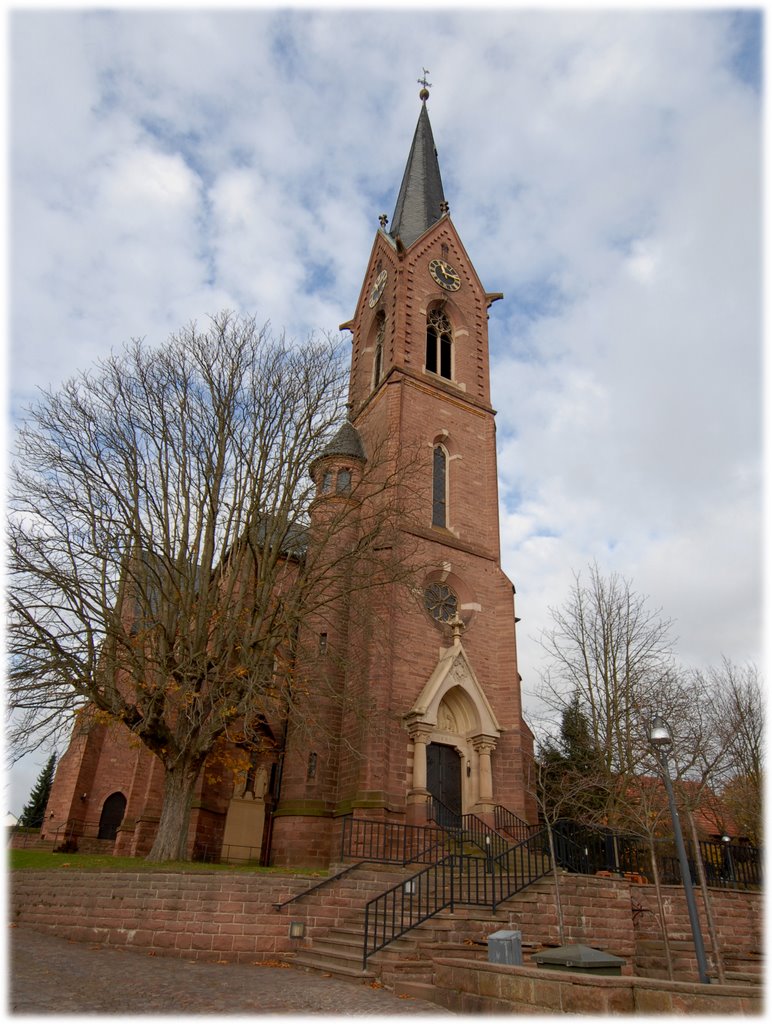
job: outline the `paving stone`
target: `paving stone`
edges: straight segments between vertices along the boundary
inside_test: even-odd
[[[404,1014],[452,1015],[447,1009],[423,999],[400,997],[391,992],[365,984],[325,977],[291,967],[193,961],[175,957],[151,956],[136,950],[74,941],[16,926],[9,931],[8,1009],[14,1014],[210,1014],[393,1015]]]

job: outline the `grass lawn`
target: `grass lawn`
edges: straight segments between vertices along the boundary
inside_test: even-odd
[[[70,869],[103,872],[107,871],[138,872],[168,872],[183,873],[204,871],[209,872],[218,871],[261,874],[305,875],[311,877],[325,877],[328,872],[316,869],[263,867],[251,865],[217,864],[187,861],[161,862],[150,862],[141,858],[121,857],[98,854],[73,854],[53,853],[45,850],[19,849],[9,851],[8,865],[11,870],[51,870]]]

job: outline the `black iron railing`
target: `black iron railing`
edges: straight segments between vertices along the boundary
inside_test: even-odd
[[[365,967],[369,957],[403,934],[446,909],[459,905],[485,906],[493,909],[550,872],[552,868],[548,830],[531,831],[531,826],[525,826],[532,833],[523,840],[496,855],[490,852],[485,856],[465,854],[462,847],[371,900],[366,906],[363,963]],[[563,821],[552,827],[556,863],[572,872],[586,874],[608,871],[618,874],[629,872],[645,876],[649,855],[648,848],[639,837],[609,829],[594,828]],[[761,883],[759,850],[740,844],[722,844],[703,842],[700,848],[709,883],[729,887],[754,888]],[[676,884],[681,881],[676,858],[668,856],[661,844],[656,854],[664,884]],[[455,830],[463,836],[463,816],[459,815]],[[690,867],[694,881],[697,877],[692,859]]]
[[[437,863],[432,864],[369,901],[365,907],[363,969],[366,969],[368,957],[401,936],[446,908],[453,910],[455,900],[454,869],[459,858],[450,854]]]
[[[761,851],[756,847],[748,845],[709,841],[701,841],[699,845],[708,885],[726,888],[755,889],[762,885],[762,860]]]
[[[492,875],[494,888],[491,909],[495,910],[498,905],[532,884],[552,870],[547,831],[544,829],[534,834],[511,848],[494,860]]]
[[[556,845],[556,856],[560,865],[574,871],[592,874],[601,871],[622,874],[627,872],[645,875],[650,855],[640,837],[612,829],[582,825],[571,820],[563,819],[553,824],[553,834]],[[562,841],[573,846],[566,845],[566,863],[559,852]]]
[[[426,868],[369,901],[365,909],[363,960],[364,968],[369,957],[403,934],[446,909],[453,910],[454,905],[485,906],[495,910],[497,906],[548,873],[551,868],[546,831],[543,830],[496,856],[471,856],[461,853],[455,853]]]
[[[306,889],[282,902],[272,904],[275,911],[279,911],[285,907],[302,899],[316,892],[325,887],[332,885],[367,862],[368,861],[358,861],[348,865],[338,872],[325,878],[318,882],[314,883]]]
[[[35,837],[36,841],[53,842],[55,846],[65,843],[76,847],[78,840],[107,840],[115,837],[100,836],[100,821],[90,821],[74,819],[68,819],[67,821],[55,823],[45,822]]]
[[[355,818],[348,814],[342,820],[340,856],[383,863],[406,864],[413,862],[424,863],[437,862],[452,852],[454,840],[444,829],[427,826],[417,826]]]
[[[558,863],[571,870],[592,874],[602,870],[622,875],[630,873],[651,879],[651,855],[648,841],[635,834],[598,826],[588,826],[569,820],[560,820],[553,825]],[[707,840],[699,842],[699,851],[705,870],[708,885],[716,887],[751,889],[758,888],[762,885],[761,852],[757,847],[739,843],[726,843]],[[672,840],[656,839],[654,845],[660,879],[663,884],[681,885],[680,866]],[[698,878],[693,842],[685,840],[691,881],[696,885]],[[564,861],[559,843],[570,841],[583,852],[577,862],[575,851]]]
[[[494,822],[496,830],[509,836],[516,842],[522,842],[541,829],[540,825],[530,825],[507,808],[497,804],[494,808]]]
[[[512,844],[478,817],[472,813],[462,814],[454,811],[432,796],[429,803],[430,818],[442,828],[450,832],[462,846],[466,843],[474,844],[485,856],[496,856],[505,851]]]

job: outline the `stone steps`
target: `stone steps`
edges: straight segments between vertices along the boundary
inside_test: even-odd
[[[376,971],[362,968],[365,905],[374,898],[416,872],[414,864],[408,867],[368,864],[358,866],[338,880],[309,894],[289,907],[290,915],[296,907],[307,922],[310,932],[288,961],[301,968],[340,977],[361,979],[376,978]],[[321,923],[325,920],[331,921],[325,928]]]
[[[436,988],[432,981],[427,982],[408,979],[397,980],[393,988],[395,996],[403,996],[407,998],[416,998],[431,1002],[436,1002]]]
[[[429,951],[467,957],[487,957],[487,947],[450,941],[460,922],[479,921],[482,933],[508,925],[509,910],[494,913],[483,907],[456,904],[453,915],[443,911],[412,929],[369,957],[363,969],[364,908],[369,901],[422,870],[422,865],[399,866],[366,864],[356,867],[347,874],[301,899],[295,905],[307,922],[306,936],[289,959],[297,967],[339,977],[365,979],[378,977],[386,987],[396,990],[397,985],[406,986],[403,994],[411,994],[410,986],[431,986],[433,966]]]

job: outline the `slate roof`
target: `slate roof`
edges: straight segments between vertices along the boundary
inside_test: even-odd
[[[421,110],[396,205],[389,234],[395,239],[399,236],[404,246],[408,247],[442,216],[441,204],[445,201],[437,154],[425,101],[423,101]]]
[[[346,421],[323,450],[319,458],[324,458],[328,456],[340,456],[353,458],[362,461],[366,461],[366,454],[358,431],[350,422]]]

